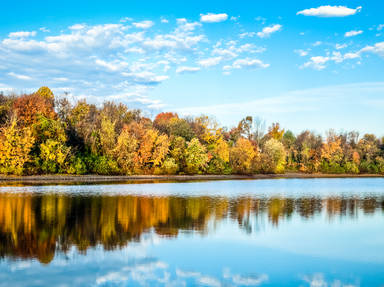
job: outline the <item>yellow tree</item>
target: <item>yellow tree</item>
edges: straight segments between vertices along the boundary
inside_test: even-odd
[[[186,167],[186,171],[191,174],[194,174],[201,173],[205,170],[207,162],[208,162],[208,154],[207,154],[205,146],[202,145],[197,138],[193,138],[187,145],[187,147],[185,153]]]
[[[8,126],[1,128],[0,133],[0,173],[7,174],[14,174],[19,175],[24,174],[25,164],[31,160],[30,152],[35,140],[30,129],[28,128],[21,128],[17,126],[17,121],[14,117]]]
[[[128,174],[132,174],[135,164],[135,159],[137,155],[136,151],[138,144],[137,139],[132,135],[130,133],[128,129],[124,128],[121,133],[117,139],[117,143],[115,148],[113,151],[114,156],[119,166],[124,173]]]
[[[167,155],[169,151],[170,142],[168,136],[165,134],[161,135],[159,135],[156,139],[154,146],[152,157],[152,162],[154,167],[160,166],[163,162]]]
[[[243,138],[239,138],[235,145],[231,148],[229,156],[231,166],[234,173],[245,174],[252,173],[252,168],[255,160],[258,154],[254,146],[250,140]]]
[[[286,157],[286,152],[283,144],[279,141],[273,138],[272,138],[266,142],[263,147],[262,154],[262,170],[267,173],[283,173],[285,169]]]
[[[342,166],[343,161],[344,157],[343,150],[341,144],[341,140],[340,136],[335,135],[332,131],[330,131],[327,140],[327,142],[322,144],[321,153],[322,165],[321,167],[323,172],[339,173],[343,173],[345,171]]]
[[[100,139],[100,145],[104,155],[110,156],[113,154],[113,150],[115,146],[116,142],[115,123],[113,122],[108,118],[104,116],[101,121],[101,125],[99,133]]]
[[[52,100],[54,99],[54,95],[52,91],[46,86],[43,86],[42,88],[41,86],[37,92],[37,94],[38,94],[45,98]]]
[[[269,137],[274,139],[277,140],[281,141],[283,137],[285,130],[280,128],[280,124],[278,123],[273,123],[271,127],[269,129],[268,133]]]

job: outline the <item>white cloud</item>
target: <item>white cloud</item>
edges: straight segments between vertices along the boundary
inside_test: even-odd
[[[8,75],[12,77],[16,78],[20,80],[31,80],[33,79],[29,76],[21,74],[17,74],[13,72],[9,72]]]
[[[377,28],[378,31],[380,31],[384,28],[384,24],[379,24]]]
[[[343,57],[345,59],[343,60],[352,59],[358,58],[360,57],[359,53],[345,53]]]
[[[197,27],[201,27],[202,25],[201,23],[197,22],[188,22],[188,20],[184,18],[179,18],[177,19],[177,23],[179,27],[179,29],[180,29],[184,31],[194,31]]]
[[[162,17],[161,19],[161,23],[169,23],[168,19]]]
[[[345,44],[336,44],[335,47],[337,50],[343,49],[349,46],[347,45],[349,44],[343,43]]]
[[[311,60],[305,63],[300,67],[305,68],[311,67],[315,69],[316,70],[322,70],[326,67],[325,64],[325,63],[329,61],[331,59],[328,57],[318,56],[314,56],[309,59]]]
[[[96,59],[95,64],[97,64],[97,65],[105,68],[110,71],[117,71],[122,69],[123,68],[128,66],[128,64],[126,63],[117,61],[113,62],[107,62],[103,60],[99,59]]]
[[[71,26],[68,28],[71,30],[81,30],[86,28],[86,25],[82,24],[75,24]]]
[[[36,35],[36,31],[17,31],[19,32],[15,32],[9,33],[9,37],[12,38],[23,38],[32,37]]]
[[[255,286],[259,285],[264,282],[268,281],[269,277],[267,276],[269,275],[263,274],[257,277],[256,276],[254,277],[249,276],[247,277],[236,274],[232,276],[233,283],[237,285],[244,286]]]
[[[222,57],[223,58],[227,60],[229,60],[237,57],[239,55],[236,52],[231,49],[219,48],[214,48],[212,52],[213,55],[217,55]]]
[[[361,30],[351,30],[353,31],[349,31],[344,34],[345,37],[351,37],[359,35],[363,33],[363,31]]]
[[[207,276],[203,276],[198,279],[198,281],[199,283],[206,286],[215,287],[220,287],[222,286],[220,281],[217,279],[213,277]]]
[[[53,78],[54,81],[61,82],[65,82],[69,80],[68,78],[62,77],[57,77]]]
[[[329,282],[326,281],[323,274],[321,273],[317,273],[309,276],[307,275],[302,277],[302,280],[307,281],[305,282],[309,283],[309,287],[329,287],[327,286],[336,287],[357,287],[357,285],[353,284],[346,284],[337,279],[334,280]]]
[[[384,57],[384,42],[379,42],[372,46],[367,46],[363,48],[359,51],[359,53],[368,52],[375,53],[383,57]]]
[[[27,37],[27,34],[12,34],[0,39],[0,83],[7,83],[7,90],[11,89],[16,92],[34,90],[40,86],[42,82],[46,85],[50,86],[55,93],[70,92],[74,100],[84,98],[93,103],[98,104],[108,100],[118,100],[136,108],[158,108],[165,105],[162,101],[151,97],[150,93],[159,85],[174,75],[172,70],[180,74],[197,72],[204,68],[222,69],[215,66],[223,63],[233,69],[264,67],[269,66],[261,61],[253,59],[253,54],[262,52],[266,49],[244,41],[239,41],[238,36],[225,38],[213,45],[208,45],[214,41],[200,29],[202,22],[190,22],[186,19],[181,18],[163,27],[170,31],[136,31],[121,23],[112,23],[95,25],[75,24],[60,32],[53,32],[38,39]]]
[[[185,66],[181,66],[176,69],[176,73],[180,74],[183,73],[194,73],[200,71],[200,67],[193,67]]]
[[[201,273],[200,272],[186,271],[182,270],[177,268],[176,271],[176,275],[180,277],[200,277],[201,275]]]
[[[297,15],[313,16],[320,17],[343,17],[353,15],[361,11],[362,7],[360,6],[355,9],[346,7],[344,6],[333,6],[328,5],[324,6],[321,6],[317,8],[313,8],[307,9],[297,12]]]
[[[144,20],[146,21],[136,22],[132,23],[133,26],[137,28],[143,29],[147,29],[151,28],[154,24],[154,22],[149,20]]]
[[[283,25],[277,24],[274,25],[266,27],[263,28],[262,31],[257,33],[257,36],[261,37],[259,38],[264,38],[268,37],[273,33],[278,31],[281,30],[282,26]]]
[[[331,61],[337,63],[341,63],[347,60],[357,59],[362,58],[363,53],[373,53],[378,55],[384,58],[384,42],[379,42],[373,45],[368,45],[364,47],[357,51],[351,52],[347,52],[343,54],[339,51],[334,51],[331,53],[328,51],[325,56],[314,56],[310,58],[307,62],[300,66],[300,68],[312,68],[316,70],[322,70],[326,68],[326,64]],[[336,45],[336,49],[340,50],[341,49],[346,47],[346,45],[342,45],[340,46]],[[359,64],[361,62],[356,62]]]
[[[321,45],[323,43],[321,41],[317,41],[313,43],[312,46],[316,47]]]
[[[302,57],[307,56],[309,52],[305,50],[299,49],[293,51],[298,54],[298,55]]]
[[[239,33],[239,37],[242,39],[248,37],[252,38],[253,37],[258,33],[254,32],[245,32],[240,34]]]
[[[41,27],[40,29],[39,27],[39,30],[46,33],[50,32],[50,30],[45,27]]]
[[[133,21],[133,18],[129,17],[125,17],[121,19],[120,22],[125,23],[125,22],[129,22]]]
[[[226,66],[225,65],[224,70],[236,69],[247,68],[266,68],[270,66],[270,64],[266,64],[261,61],[262,60],[256,59],[245,58],[243,59],[239,59],[235,60],[231,66]]]
[[[211,57],[213,58],[209,58],[203,59],[198,61],[199,65],[205,67],[209,67],[218,65],[221,62],[222,58],[223,57]]]
[[[225,13],[216,14],[212,13],[207,13],[209,14],[200,14],[200,21],[206,23],[214,23],[226,21],[228,19],[228,15]]]

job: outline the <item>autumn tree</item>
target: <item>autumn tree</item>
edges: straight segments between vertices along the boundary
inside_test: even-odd
[[[24,95],[16,99],[13,104],[13,108],[16,114],[18,119],[18,123],[21,125],[31,125],[35,123],[41,115],[42,116],[52,119],[56,119],[56,113],[54,109],[53,99],[43,96],[38,93],[33,93],[35,94]]]
[[[97,131],[100,123],[99,117],[99,113],[95,105],[88,104],[85,100],[80,100],[71,110],[68,121],[69,123],[68,129],[69,131],[69,140],[72,146],[76,146],[80,149],[84,150],[88,150],[94,154],[98,154],[100,150],[100,139]]]
[[[114,156],[121,170],[125,174],[131,174],[134,172],[135,162],[137,155],[136,151],[138,146],[138,140],[131,134],[127,128],[123,128],[122,132],[117,139],[117,143],[115,149],[113,150]]]
[[[262,159],[261,164],[263,173],[283,173],[285,169],[286,157],[286,152],[283,144],[275,138],[271,138],[264,144],[261,157]]]
[[[206,148],[201,144],[197,138],[193,138],[187,145],[187,147],[185,151],[186,171],[187,173],[194,174],[199,174],[204,172],[205,171],[208,160],[208,156],[206,150]]]
[[[323,142],[321,136],[309,131],[304,131],[297,136],[295,144],[294,143],[295,148],[294,152],[295,156],[295,160],[297,164],[299,171],[306,172],[315,172],[319,170],[321,162],[321,150]]]
[[[168,112],[162,112],[164,113],[159,113],[156,117],[153,123],[154,127],[160,131],[160,132],[165,133],[169,135],[171,134],[171,125],[179,119],[178,115],[176,113]]]
[[[45,173],[64,173],[66,170],[66,166],[65,168],[66,161],[70,154],[70,148],[61,142],[53,139],[48,139],[40,145],[40,151],[39,158],[41,162],[40,166],[41,170]]]
[[[271,127],[269,127],[268,132],[268,137],[280,141],[284,138],[283,137],[285,130],[280,128],[280,124],[278,123],[273,123]]]
[[[65,130],[65,126],[61,121],[44,117],[45,116],[39,116],[38,121],[32,126],[33,130],[33,134],[36,140],[33,150],[35,157],[34,162],[35,166],[31,168],[33,170],[35,167],[37,171],[41,171],[45,173],[62,173],[66,172],[66,167],[67,161],[71,156],[71,148],[67,146],[67,138]]]
[[[106,117],[107,116],[103,116],[101,120],[99,133],[100,145],[102,153],[107,156],[112,156],[113,152],[114,147],[115,148],[117,136],[116,137],[115,127],[116,123],[111,121],[111,119]]]
[[[54,99],[54,95],[52,91],[46,86],[42,86],[44,87],[40,87],[36,93],[43,97],[44,98],[49,99],[47,100],[53,101]]]
[[[30,152],[35,140],[29,127],[20,127],[18,126],[16,118],[12,118],[9,124],[4,127],[0,129],[0,173],[9,174],[22,175],[25,170],[25,166],[31,159]]]
[[[252,173],[254,169],[255,163],[258,159],[258,152],[255,147],[250,140],[243,138],[239,138],[235,145],[230,149],[229,160],[230,158],[230,165],[234,173],[243,174],[248,174]]]
[[[376,159],[380,160],[379,151],[380,153],[379,145],[379,141],[374,134],[365,134],[362,139],[360,139],[356,147],[360,157],[361,162],[359,167],[361,172],[370,173],[375,173],[379,172],[377,165]]]

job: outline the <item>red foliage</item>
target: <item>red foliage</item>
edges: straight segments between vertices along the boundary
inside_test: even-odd
[[[165,125],[173,118],[178,118],[178,117],[177,113],[167,112],[162,112],[157,115],[154,121],[154,124],[157,125]]]

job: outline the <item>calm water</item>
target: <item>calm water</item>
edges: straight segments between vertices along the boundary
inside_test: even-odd
[[[8,187],[0,187],[0,286],[227,286],[306,286],[321,287],[384,286],[384,178],[355,179],[290,179],[142,184]]]

